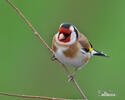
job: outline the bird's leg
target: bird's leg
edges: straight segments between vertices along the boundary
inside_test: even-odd
[[[75,69],[72,75],[69,76],[69,78],[68,82],[71,82],[74,78],[76,75],[76,71],[77,73],[78,68],[75,68]]]
[[[56,59],[55,54],[53,54],[53,56],[51,58],[52,62],[53,61],[57,60],[57,57]]]

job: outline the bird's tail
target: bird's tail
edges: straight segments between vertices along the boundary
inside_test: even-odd
[[[94,55],[99,56],[110,57],[106,54],[105,54],[102,52],[97,51],[93,49],[91,52],[92,57]]]

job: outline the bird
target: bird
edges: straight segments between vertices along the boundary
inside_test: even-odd
[[[62,23],[59,27],[59,31],[53,36],[52,45],[52,50],[54,51],[54,55],[53,58],[57,59],[62,62],[62,63],[75,68],[74,72],[72,76],[72,78],[74,77],[78,69],[81,69],[89,60],[93,55],[100,56],[108,57],[107,54],[105,54],[102,52],[95,50],[90,42],[84,34],[80,33],[76,27],[72,24],[66,23]]]

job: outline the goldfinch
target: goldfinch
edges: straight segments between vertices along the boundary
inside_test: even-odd
[[[54,57],[61,61],[64,64],[75,67],[75,71],[76,70],[82,67],[87,63],[90,58],[90,57],[94,55],[107,57],[107,55],[101,52],[94,50],[91,44],[88,40],[85,35],[81,34],[74,25],[65,23],[64,23],[62,24],[61,24],[59,28],[59,32],[53,37],[52,44],[52,48],[55,53]]]

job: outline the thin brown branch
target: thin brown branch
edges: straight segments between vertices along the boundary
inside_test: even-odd
[[[57,98],[48,97],[38,96],[32,96],[24,95],[12,94],[4,93],[0,92],[0,95],[4,95],[17,97],[24,98],[37,98],[41,99],[54,100],[67,100],[69,99]]]
[[[47,44],[39,34],[36,30],[26,18],[13,4],[8,0],[7,1],[17,12],[25,21],[32,30],[34,33],[41,41],[50,52],[53,56],[54,54],[54,52]],[[73,77],[72,81],[75,85],[82,96],[84,100],[88,100],[87,99],[85,95],[79,86],[74,78]],[[56,61],[58,62],[63,66],[65,70],[68,74],[69,78],[71,75],[71,74],[67,68],[63,63],[61,63],[62,62],[57,59]]]

